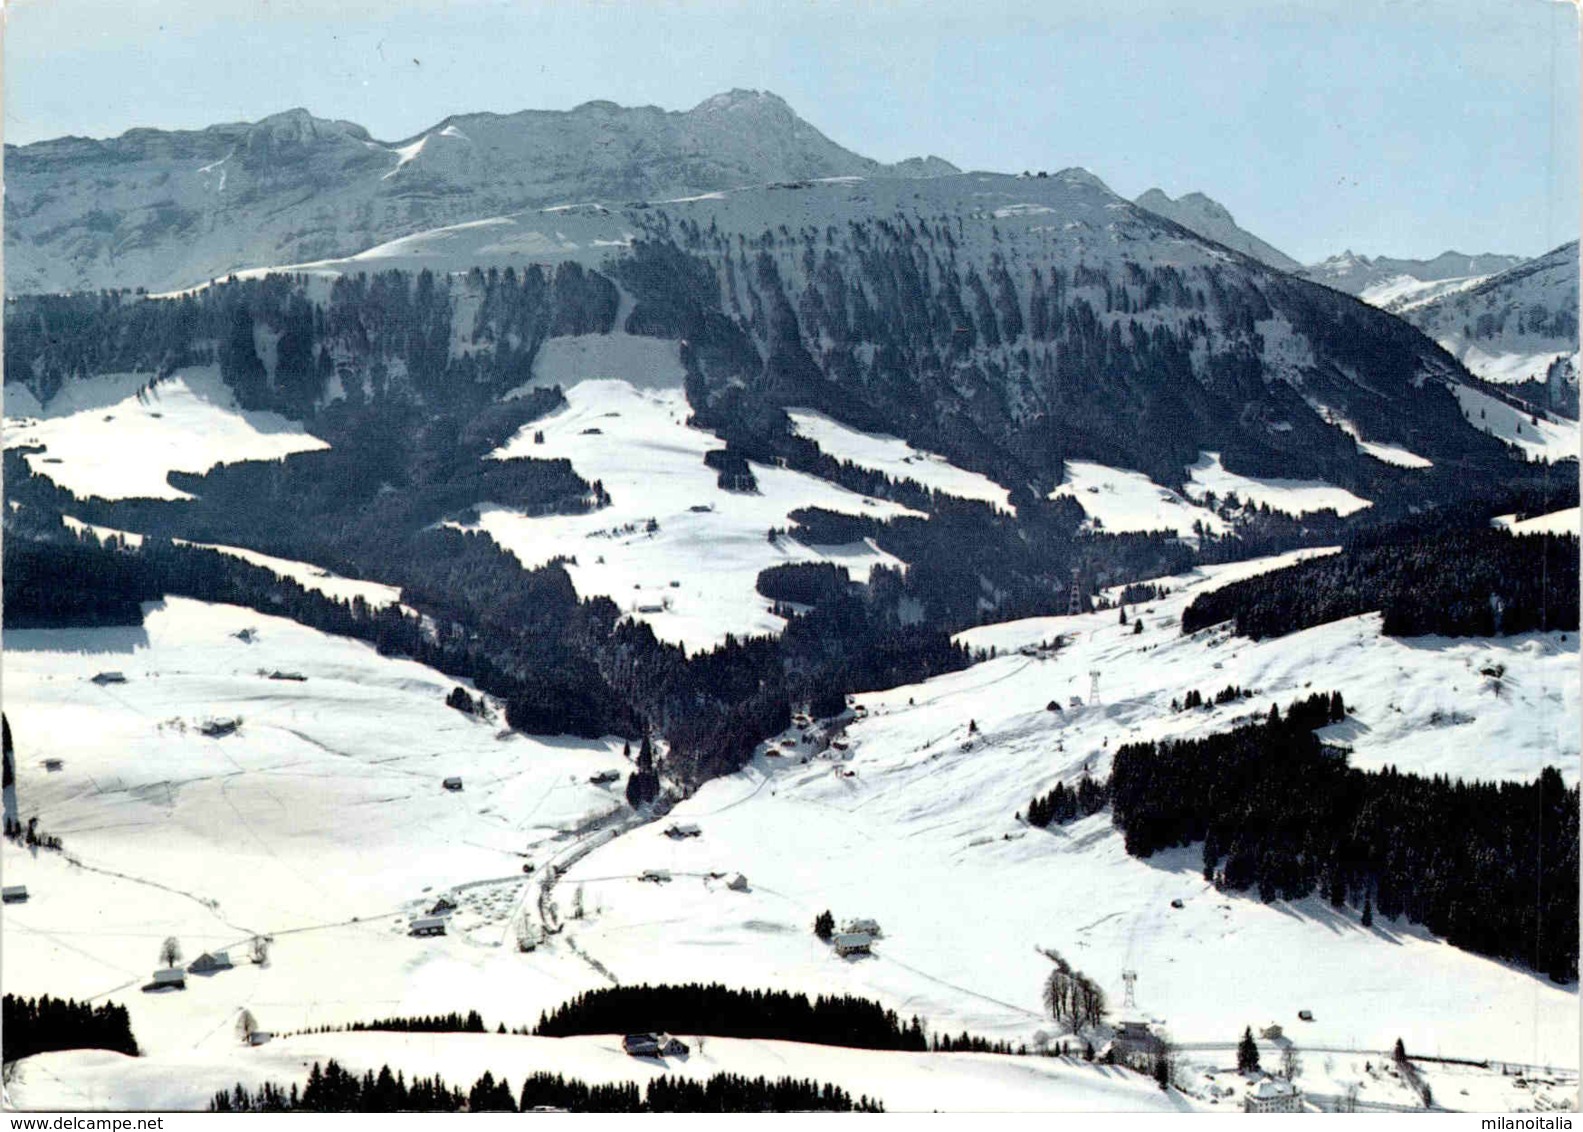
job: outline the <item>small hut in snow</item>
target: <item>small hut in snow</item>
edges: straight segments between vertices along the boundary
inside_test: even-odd
[[[871,953],[873,937],[865,933],[855,932],[843,932],[834,936],[832,941],[836,952],[839,956],[846,956],[860,954],[866,955]]]
[[[221,950],[213,952],[205,952],[196,958],[188,967],[189,972],[197,974],[204,974],[231,969],[233,965],[227,951]]]

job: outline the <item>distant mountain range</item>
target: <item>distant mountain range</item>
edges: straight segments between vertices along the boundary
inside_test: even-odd
[[[1448,251],[1430,259],[1362,256],[1349,250],[1306,267],[1237,225],[1225,206],[1198,192],[1174,200],[1157,188],[1138,197],[1136,203],[1203,236],[1278,269],[1288,271],[1396,314],[1422,329],[1482,379],[1515,387],[1510,392],[1540,406],[1571,415],[1577,413],[1578,293],[1578,246],[1576,241],[1531,261],[1517,255]]]
[[[1526,394],[1544,406],[1577,415],[1579,244],[1575,240],[1535,259],[1525,261],[1489,277],[1401,309],[1399,313],[1451,352],[1475,375],[1503,384],[1540,383],[1544,388]]]
[[[1407,297],[1411,292],[1399,286],[1404,279],[1423,284],[1447,284],[1496,274],[1525,262],[1521,256],[1488,253],[1471,255],[1449,250],[1429,260],[1381,256],[1373,258],[1347,251],[1303,269],[1306,276],[1333,288],[1373,301],[1380,298],[1376,305],[1388,306],[1391,300]],[[1401,294],[1387,294],[1393,283]]]
[[[1278,269],[1302,276],[1393,311],[1463,285],[1514,268],[1525,261],[1521,256],[1487,253],[1472,255],[1450,250],[1430,259],[1361,256],[1350,250],[1306,266],[1238,225],[1227,207],[1201,192],[1189,192],[1174,200],[1159,188],[1152,188],[1138,197],[1135,203],[1196,233]]]
[[[109,141],[70,137],[5,149],[6,286],[8,293],[140,285],[155,290],[187,285],[248,266],[345,256],[413,232],[527,209],[592,201],[623,203],[674,198],[748,185],[843,176],[929,177],[958,170],[940,157],[915,158],[889,166],[846,150],[802,119],[781,99],[767,92],[732,90],[681,112],[592,101],[569,111],[458,114],[400,142],[379,141],[354,122],[322,119],[298,108],[251,123],[222,124],[195,131],[135,129]]]

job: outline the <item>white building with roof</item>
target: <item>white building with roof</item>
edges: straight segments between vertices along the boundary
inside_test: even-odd
[[[842,932],[833,937],[832,942],[836,953],[841,956],[871,953],[873,937],[866,933],[860,932]]]
[[[1302,1093],[1292,1082],[1277,1078],[1265,1077],[1250,1088],[1244,1094],[1244,1111],[1248,1113],[1298,1113],[1303,1112]]]

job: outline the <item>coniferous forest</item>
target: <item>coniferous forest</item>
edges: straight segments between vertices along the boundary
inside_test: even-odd
[[[664,1076],[648,1082],[641,1090],[634,1082],[592,1086],[558,1074],[534,1073],[525,1078],[520,1094],[514,1096],[507,1082],[486,1071],[467,1092],[448,1084],[438,1075],[408,1081],[386,1065],[358,1076],[331,1060],[322,1068],[316,1061],[301,1092],[294,1083],[288,1090],[269,1082],[252,1091],[238,1083],[231,1092],[219,1091],[210,1101],[209,1112],[529,1112],[546,1110],[613,1113],[662,1112],[789,1112],[794,1111],[883,1112],[882,1105],[865,1097],[854,1100],[844,1089],[807,1079],[748,1077],[722,1072],[702,1081]]]
[[[1332,720],[1332,698],[1318,695],[1293,707],[1284,718],[1273,705],[1266,721],[1196,740],[1126,744],[1116,752],[1109,784],[1113,816],[1130,854],[1145,858],[1162,849],[1202,842],[1204,877],[1231,891],[1254,890],[1265,902],[1319,896],[1337,908],[1370,906],[1384,917],[1403,917],[1468,950],[1524,963],[1562,983],[1576,978],[1578,953],[1579,791],[1565,786],[1556,770],[1548,767],[1533,783],[1483,783],[1399,773],[1394,767],[1369,773],[1346,766],[1345,755],[1325,747],[1312,730]]]
[[[737,990],[719,984],[645,985],[602,988],[585,992],[541,1017],[533,1033],[552,1037],[645,1030],[726,1037],[786,1040],[857,1048],[923,1051],[930,1047],[919,1018],[904,1023],[896,1013],[870,1000],[847,995],[809,998],[804,994],[781,991]]]
[[[139,1049],[131,1030],[128,1013],[125,1007],[107,1001],[98,1005],[44,995],[34,1000],[7,993],[0,1002],[0,1041],[3,1045],[3,1061],[10,1062],[38,1053],[74,1049],[102,1049],[137,1056]]]
[[[1539,535],[1517,536],[1487,527],[1432,533],[1409,539],[1376,537],[1359,540],[1336,555],[1311,559],[1292,567],[1237,582],[1197,597],[1182,614],[1182,631],[1189,633],[1230,620],[1238,633],[1257,639],[1275,637],[1366,612],[1382,611],[1384,633],[1395,636],[1496,636],[1542,630],[1577,630],[1579,625],[1579,545],[1576,536]]]

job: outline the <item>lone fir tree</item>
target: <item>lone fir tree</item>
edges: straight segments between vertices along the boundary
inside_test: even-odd
[[[1259,1071],[1260,1065],[1259,1052],[1251,1031],[1251,1027],[1246,1027],[1244,1034],[1237,1047],[1237,1067],[1239,1073],[1251,1073]]]

